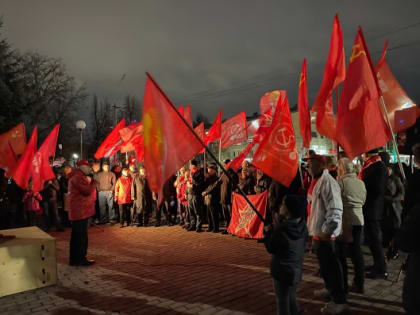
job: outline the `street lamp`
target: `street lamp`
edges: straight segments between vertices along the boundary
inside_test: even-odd
[[[76,123],[76,127],[79,131],[80,129],[80,159],[82,159],[83,155],[83,148],[82,150],[83,142],[83,131],[86,127],[86,125],[85,121],[81,120],[78,120]]]

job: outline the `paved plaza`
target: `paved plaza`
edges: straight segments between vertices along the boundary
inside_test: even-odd
[[[255,314],[275,314],[275,298],[268,269],[269,257],[263,245],[253,240],[246,240],[228,235],[188,232],[178,226],[170,227],[147,228],[107,226],[102,230],[94,226],[89,229],[89,258],[97,260],[93,267],[68,267],[68,259],[70,228],[62,233],[50,233],[57,239],[58,273],[58,285],[0,298],[0,314],[53,314],[57,315],[74,314]],[[401,304],[402,281],[394,284],[401,262],[401,258],[392,262],[389,268],[390,276],[388,280],[366,280],[366,295],[349,294],[350,314],[404,314]],[[319,314],[324,302],[313,297],[313,290],[323,288],[321,279],[316,276],[318,266],[315,255],[307,254],[304,263],[304,276],[298,291],[298,301],[302,309],[306,310],[306,314]],[[366,255],[366,260],[370,262],[370,256]]]

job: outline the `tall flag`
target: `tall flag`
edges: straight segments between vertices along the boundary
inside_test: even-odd
[[[215,120],[209,130],[206,136],[204,141],[206,145],[220,138],[222,133],[221,130],[222,116],[222,112],[220,109]]]
[[[298,168],[298,155],[296,147],[296,143],[294,130],[290,113],[288,98],[286,97],[281,104],[277,104],[272,124],[266,133],[253,158],[253,164],[263,172],[285,186],[289,187],[296,175]]]
[[[311,119],[309,110],[307,90],[307,79],[306,62],[306,58],[303,61],[302,67],[299,84],[298,103],[299,125],[300,129],[300,133],[302,137],[303,141],[303,147],[309,148],[312,136],[311,131]]]
[[[263,238],[263,232],[264,224],[247,202],[243,196],[237,193],[232,193],[233,197],[232,206],[232,218],[229,225],[228,230],[229,233],[236,235],[240,237],[258,239]],[[266,211],[268,191],[263,192],[263,193],[247,196],[250,201],[261,215],[263,217],[265,217]]]
[[[119,122],[101,144],[97,150],[94,156],[97,160],[98,159],[105,157],[110,157],[114,155],[118,150],[122,143],[122,142],[119,131],[123,128],[125,127],[125,118]]]
[[[385,145],[390,137],[389,130],[385,123],[382,113],[378,105],[380,94],[377,78],[372,65],[370,57],[361,28],[359,27],[353,46],[347,71],[347,75],[343,86],[337,116],[337,138],[338,142],[344,149],[350,159],[355,157],[372,149]]]
[[[46,138],[41,146],[35,154],[32,163],[31,173],[32,179],[32,189],[34,192],[38,192],[42,190],[44,186],[44,182],[51,179],[55,178],[55,175],[51,168],[49,161],[49,158],[55,156],[57,142],[60,124],[57,124]]]
[[[16,155],[21,155],[25,151],[26,143],[26,135],[24,123],[21,123],[6,132],[2,134],[0,134],[0,151],[1,151],[6,147],[11,147],[13,151]]]
[[[225,148],[248,140],[246,115],[245,111],[244,111],[227,120],[223,123],[221,127],[222,131],[221,138],[221,148]]]
[[[334,20],[327,62],[325,66],[323,78],[320,89],[311,110],[317,113],[316,122],[317,129],[319,133],[331,139],[335,140],[336,127],[333,113],[332,98],[332,92],[345,78],[345,65],[344,42],[343,36],[339,20],[336,13]]]
[[[37,126],[35,126],[29,141],[26,146],[25,151],[19,159],[13,173],[12,177],[15,181],[17,185],[23,189],[27,189],[29,178],[30,178],[33,160],[37,147]]]
[[[165,183],[176,171],[199,152],[203,148],[202,144],[182,119],[170,101],[159,87],[158,87],[148,73],[147,77],[143,102],[142,122],[144,127],[143,135],[144,155],[144,161],[145,167],[149,175],[149,183],[151,190],[159,194],[160,199],[162,196],[162,190]]]
[[[189,105],[185,107],[184,112],[184,117],[186,121],[187,121],[191,128],[192,127],[193,127],[192,110],[190,105]]]
[[[387,40],[380,60],[376,66],[376,72],[380,89],[382,94],[393,131],[397,133],[405,130],[413,126],[419,116],[419,110],[417,105],[411,100],[395,78],[386,60],[386,53],[388,44]]]

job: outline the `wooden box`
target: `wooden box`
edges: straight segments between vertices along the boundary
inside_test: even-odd
[[[0,230],[0,234],[9,235],[15,235],[16,239],[6,240],[0,240],[0,297],[25,291],[56,284],[57,278],[56,245],[56,240],[52,237],[37,227],[22,228],[5,230]]]

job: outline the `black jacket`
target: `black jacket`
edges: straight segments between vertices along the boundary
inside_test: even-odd
[[[204,168],[199,168],[195,173],[191,175],[192,181],[192,187],[191,192],[193,196],[200,197],[201,199],[201,195],[204,190],[205,186]]]
[[[296,219],[286,220],[281,221],[279,227],[275,230],[270,230],[265,236],[264,242],[267,250],[271,255],[270,268],[271,276],[275,279],[281,281],[285,284],[291,285],[300,281],[302,273],[302,269],[305,247],[305,243],[308,233],[306,224],[303,218]]]
[[[404,187],[399,177],[395,175],[388,176],[385,192],[385,204],[383,218],[383,226],[388,229],[396,229],[401,226],[401,222],[402,202],[404,198]]]
[[[141,174],[136,174],[133,179],[131,186],[131,196],[134,201],[135,201],[136,205],[139,209],[139,211],[143,211],[150,210],[151,212],[152,202],[152,193],[150,189],[146,178],[145,178],[139,175]]]
[[[420,221],[420,204],[410,210],[410,212],[405,220],[401,229],[397,234],[395,239],[397,247],[402,251],[410,253],[403,286],[403,304],[404,308],[408,314],[417,314],[420,307],[420,243],[418,240]]]
[[[255,189],[254,191],[255,185],[255,180],[253,176],[251,175],[250,175],[245,178],[242,178],[240,175],[239,178],[238,188],[239,188],[247,195],[255,194]]]
[[[204,191],[206,195],[205,196],[205,205],[216,205],[220,203],[220,185],[217,185],[218,179],[219,179],[217,175],[216,174],[212,175],[207,174],[205,180],[205,189]]]
[[[404,219],[411,209],[415,206],[420,204],[420,189],[419,191],[420,183],[420,169],[415,169],[413,173],[409,176],[408,177],[406,185],[406,192],[404,200],[403,215],[403,219]]]
[[[367,193],[366,201],[363,207],[363,213],[365,220],[382,220],[383,214],[384,203],[385,189],[387,184],[387,180],[388,176],[386,167],[381,160],[372,164],[367,168],[363,170],[363,174],[362,179],[365,184],[366,189]]]

